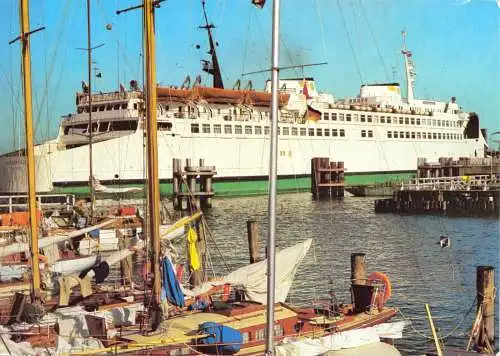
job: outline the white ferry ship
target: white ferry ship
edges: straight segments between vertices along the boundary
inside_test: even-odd
[[[339,100],[332,95],[319,92],[313,78],[280,79],[281,98],[278,151],[279,190],[304,190],[309,188],[310,158],[327,157],[334,161],[343,161],[346,168],[346,185],[369,184],[408,178],[415,174],[418,157],[436,161],[441,157],[484,157],[487,147],[485,138],[479,127],[479,117],[474,113],[463,111],[453,97],[445,102],[413,98],[414,73],[411,52],[404,48],[402,52],[406,70],[407,97],[403,98],[398,83],[362,85],[358,96]],[[203,61],[205,71],[214,75],[214,87],[201,86],[198,79],[191,88],[186,81],[181,88],[158,87],[158,135],[159,171],[163,194],[169,191],[173,158],[197,160],[201,158],[218,170],[213,184],[216,194],[258,194],[267,191],[270,124],[270,81],[264,91],[224,89],[214,48],[210,50],[212,61]],[[128,91],[122,85],[117,92],[92,94],[92,122],[89,128],[88,89],[76,94],[76,112],[63,116],[57,138],[35,146],[37,192],[55,192],[87,191],[89,179],[89,131],[92,129],[93,175],[104,184],[141,185],[145,176],[145,128],[141,91],[133,80]],[[25,157],[21,150],[0,156],[0,189],[2,193],[20,193],[26,191]]]

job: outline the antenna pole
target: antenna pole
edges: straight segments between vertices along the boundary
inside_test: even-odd
[[[161,285],[160,270],[159,266],[160,258],[160,237],[159,233],[160,215],[159,207],[160,205],[160,195],[158,175],[157,129],[156,84],[155,53],[154,7],[155,3],[153,0],[144,0],[143,6],[145,42],[145,46],[146,98],[147,146],[148,156],[148,186],[149,222],[149,232],[151,237],[153,254],[152,255],[152,263],[154,276],[153,293],[153,299],[157,307],[160,305]]]
[[[279,99],[278,95],[279,79],[279,33],[280,11],[280,0],[273,0],[273,7],[272,34],[272,74],[271,91],[272,95],[271,102],[271,138],[270,157],[269,180],[269,200],[268,204],[269,218],[269,226],[267,246],[268,255],[267,262],[267,330],[266,355],[274,355],[274,316],[275,294],[275,244],[276,222],[276,197],[277,175],[278,122],[279,118]]]
[[[29,27],[29,4],[28,0],[20,0],[20,7],[21,33],[20,39],[21,41],[22,57],[23,87],[24,91],[25,127],[25,136],[28,185],[28,202],[29,222],[31,242],[32,283],[32,293],[31,297],[33,301],[37,298],[40,292],[40,284],[38,236],[38,231],[36,201],[35,172],[33,134],[32,107],[31,59],[29,37],[30,32]]]
[[[94,213],[95,193],[94,189],[93,162],[93,136],[92,113],[92,58],[91,35],[91,21],[90,4],[90,0],[87,0],[87,44],[88,86],[88,126],[89,148],[89,178],[90,200],[90,218],[92,223],[94,219]]]

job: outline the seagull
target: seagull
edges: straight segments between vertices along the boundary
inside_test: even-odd
[[[440,248],[446,248],[451,246],[451,242],[449,238],[445,236],[440,236],[440,241],[436,243],[438,244],[442,247]]]

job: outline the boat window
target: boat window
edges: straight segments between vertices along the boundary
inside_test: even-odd
[[[415,139],[415,132],[411,132],[411,138],[414,139]]]
[[[202,132],[205,133],[210,133],[211,129],[210,131],[210,124],[202,124]]]
[[[270,133],[270,128],[269,126],[265,126],[264,129],[264,135],[269,135]]]
[[[436,121],[434,118],[432,121],[432,126],[436,126]]]
[[[325,120],[329,120],[330,116],[330,113],[329,112],[325,112],[324,114],[323,112],[323,119]]]
[[[407,131],[405,134],[405,138],[409,139],[410,137],[410,133]]]
[[[191,133],[198,133],[200,132],[199,125],[200,124],[191,124]]]
[[[351,114],[346,114],[346,121],[351,121]]]
[[[296,127],[292,127],[291,130],[291,132],[293,136],[297,136],[298,134],[298,129]]]
[[[127,109],[128,108],[128,104],[126,103],[122,103],[121,105],[121,109]]]
[[[419,139],[421,139],[421,133],[419,132],[416,133],[416,138]]]
[[[213,129],[214,134],[221,134],[222,130],[221,132],[221,125],[219,124],[214,124]]]
[[[245,128],[245,134],[250,135],[252,134],[252,126],[246,125]]]
[[[388,138],[392,138],[392,132],[391,131],[387,131],[387,136]]]
[[[432,136],[433,139],[437,139],[437,134],[435,133],[433,133]]]
[[[441,126],[441,120],[437,120],[437,126]]]
[[[232,132],[232,126],[230,125],[224,125],[224,133],[227,134],[231,134]]]
[[[309,128],[308,131],[308,136],[314,136],[314,128]]]
[[[98,130],[100,133],[105,132],[107,132],[109,124],[109,122],[100,122],[99,124],[99,128]]]
[[[97,112],[98,108],[97,106],[92,106],[92,112]]]
[[[409,123],[409,118],[407,117],[404,118],[405,122],[405,125],[408,125]]]
[[[138,103],[137,102],[133,104],[134,111],[135,110],[139,109],[138,108]]]
[[[356,122],[360,121],[359,120],[359,115],[357,114],[353,114],[353,120]]]
[[[137,120],[127,120],[125,121],[116,121],[110,122],[109,132],[110,131],[135,131],[137,128],[138,123]]]
[[[360,121],[362,122],[366,122],[366,116],[365,115],[361,115],[360,117]]]
[[[289,135],[289,127],[283,127],[283,135]]]
[[[249,334],[249,332],[243,332],[242,335],[242,342],[243,344],[248,343],[250,339]]]
[[[279,127],[278,126],[277,131],[278,135],[281,135],[281,128]]]
[[[367,122],[371,123],[372,121],[372,116],[371,115],[367,115]]]
[[[264,340],[265,338],[265,329],[260,329],[255,332],[255,340]]]
[[[178,106],[178,111],[180,114],[183,110],[183,107],[182,106]]]
[[[345,137],[345,130],[344,129],[340,129],[339,132],[339,136],[341,137]]]
[[[376,115],[373,116],[373,121],[374,123],[378,123],[378,116]]]
[[[82,107],[78,107],[77,109],[77,113],[83,113],[84,109]]]
[[[420,125],[421,123],[420,118],[416,118],[416,125]]]
[[[402,138],[406,137],[404,136],[404,132],[400,131],[399,133],[399,137]]]
[[[398,132],[396,131],[394,131],[394,138],[398,138]]]
[[[242,126],[240,125],[235,125],[235,134],[242,134]]]
[[[423,132],[422,135],[422,139],[427,139],[426,134],[426,132]]]
[[[307,128],[300,128],[300,136],[306,136],[306,131],[307,133],[306,129]]]
[[[275,337],[282,336],[283,334],[283,328],[281,324],[275,324],[274,327],[274,335]]]
[[[255,134],[257,135],[261,135],[262,133],[262,127],[260,126],[255,126]]]
[[[322,129],[321,128],[317,128],[316,131],[316,135],[318,136],[322,136]]]
[[[343,113],[339,113],[339,121],[344,121],[344,114]]]
[[[336,129],[332,129],[332,135],[333,137],[337,137],[338,135],[338,130]]]
[[[387,123],[390,124],[391,124],[391,118],[389,115],[387,118]]]
[[[113,110],[119,110],[120,108],[120,104],[114,104],[113,106]]]
[[[380,123],[385,123],[385,116],[381,116],[380,119]]]
[[[369,138],[373,137],[373,131],[372,130],[368,130],[368,136]]]
[[[412,117],[411,120],[411,125],[415,125],[415,118]]]
[[[99,107],[99,111],[105,111],[105,105],[100,105]]]
[[[324,136],[330,136],[330,129],[326,128],[324,130]]]
[[[403,117],[399,117],[399,124],[402,125],[403,123]]]
[[[168,122],[157,122],[157,126],[158,130],[163,131],[171,131],[172,127],[172,123]]]
[[[361,137],[366,137],[366,130],[361,130]]]
[[[441,140],[442,138],[442,134],[440,133],[438,133],[438,139]]]
[[[335,112],[331,114],[331,117],[333,121],[336,121],[337,119],[337,112],[336,114]]]

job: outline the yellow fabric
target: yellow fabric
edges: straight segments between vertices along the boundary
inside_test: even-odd
[[[69,276],[59,277],[59,285],[60,289],[59,296],[59,306],[67,306],[69,302],[69,298],[72,291],[72,288],[80,284],[81,292],[82,296],[86,297],[92,294],[91,280],[89,276],[86,276],[82,279],[79,278],[78,275],[67,275]]]
[[[188,246],[189,256],[190,266],[193,271],[195,271],[199,270],[201,265],[200,262],[198,253],[196,245],[196,242],[198,239],[197,233],[193,227],[190,227],[187,236]]]

